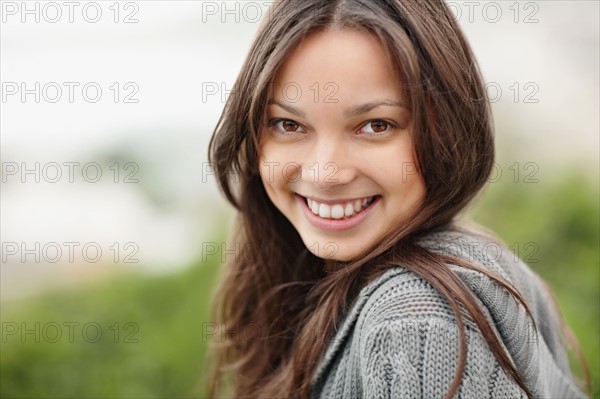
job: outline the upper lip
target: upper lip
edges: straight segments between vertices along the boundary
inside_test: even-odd
[[[297,193],[299,195],[303,197],[308,198],[319,203],[326,204],[337,204],[347,202],[352,202],[358,200],[368,199],[372,197],[374,197],[377,195],[371,195],[358,197],[348,198],[338,199],[328,200],[317,198],[318,197],[304,195]]]

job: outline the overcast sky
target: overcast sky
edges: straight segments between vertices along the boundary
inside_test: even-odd
[[[2,84],[0,119],[2,169],[2,297],[14,294],[7,286],[29,284],[32,275],[56,275],[69,260],[66,251],[55,264],[29,256],[24,265],[9,243],[26,243],[26,248],[47,247],[46,259],[53,258],[52,242],[69,251],[63,242],[78,242],[79,248],[94,242],[103,250],[100,262],[83,261],[89,270],[105,267],[117,255],[119,267],[132,267],[152,271],[174,270],[196,258],[219,222],[219,211],[229,209],[219,195],[211,175],[202,174],[208,140],[223,107],[222,92],[231,88],[256,31],[260,17],[267,15],[267,2],[138,1],[132,2],[75,2],[72,10],[62,2],[2,2],[0,77]],[[498,96],[494,108],[501,162],[538,162],[545,171],[580,164],[598,166],[599,107],[598,1],[512,2],[449,2],[472,46],[492,94]],[[123,257],[128,254],[140,262],[124,264]],[[97,183],[90,182],[98,169],[102,174]],[[35,163],[39,163],[40,183],[36,182]],[[75,257],[83,258],[82,250],[75,249]],[[23,167],[35,172],[23,174]]]

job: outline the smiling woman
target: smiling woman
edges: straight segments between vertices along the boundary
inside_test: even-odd
[[[541,279],[499,240],[479,226],[468,226],[457,217],[487,182],[494,162],[494,141],[489,104],[475,58],[444,1],[281,0],[262,25],[211,140],[209,155],[225,197],[239,210],[237,243],[257,249],[255,256],[230,262],[216,298],[215,317],[225,331],[255,331],[213,342],[215,378],[209,378],[209,397],[220,391],[222,377],[230,377],[235,398],[385,398],[584,397],[583,391],[572,374],[562,338],[578,345],[552,302],[552,294]]]
[[[409,111],[403,105],[401,80],[383,46],[373,35],[361,31],[338,30],[317,33],[309,37],[290,54],[273,81],[273,87],[288,87],[295,84],[303,94],[316,85],[335,84],[336,95],[327,101],[307,95],[299,97],[295,103],[286,100],[285,90],[272,89],[265,119],[260,135],[260,173],[268,196],[281,213],[289,220],[314,255],[347,261],[353,259],[401,225],[419,208],[425,195],[425,185],[415,166]],[[325,249],[335,242],[335,252]]]

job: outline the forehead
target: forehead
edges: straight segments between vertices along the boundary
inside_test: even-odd
[[[308,36],[290,52],[277,71],[273,82],[275,88],[293,85],[309,88],[335,87],[339,97],[343,99],[359,96],[363,92],[371,92],[376,91],[382,95],[400,97],[402,87],[402,83],[396,67],[392,61],[392,57],[374,34],[363,31],[345,29],[319,32],[314,33]],[[282,98],[281,90],[275,90],[273,94],[275,98]]]

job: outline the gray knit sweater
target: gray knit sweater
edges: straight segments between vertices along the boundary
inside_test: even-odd
[[[401,267],[389,270],[364,287],[341,322],[313,377],[311,394],[312,398],[435,399],[444,397],[453,379],[458,359],[458,328],[455,317],[448,303],[440,293],[419,276]],[[539,329],[537,334],[526,317],[525,309],[504,289],[483,274],[450,264],[478,298],[486,316],[495,328],[517,369],[523,376],[528,387],[536,398],[581,398],[585,396],[573,380],[565,350],[560,341],[557,316],[550,307],[551,300],[543,290],[538,276],[511,252],[479,236],[451,231],[443,231],[430,234],[420,241],[421,245],[433,251],[456,255],[477,263],[497,273],[516,286],[529,305]],[[505,374],[472,319],[465,318],[468,349],[464,374],[456,398],[526,398],[525,392]]]

